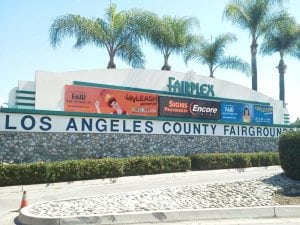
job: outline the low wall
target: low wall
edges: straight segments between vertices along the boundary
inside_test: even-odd
[[[267,151],[277,151],[278,145],[278,138],[232,137],[210,136],[196,136],[149,134],[100,134],[68,133],[9,132],[0,132],[0,161],[21,163],[19,162],[52,161],[71,159],[79,159],[109,157],[125,157],[151,155],[187,155],[195,153],[220,152],[244,152]]]
[[[188,155],[196,153],[276,151],[278,150],[278,140],[281,133],[292,128],[286,126],[261,126],[246,124],[226,124],[189,119],[169,118],[139,118],[111,115],[67,113],[62,112],[22,110],[15,111],[2,109],[0,113],[0,161],[18,163],[22,162],[53,161],[71,159],[79,159],[109,157],[126,157],[152,155]]]

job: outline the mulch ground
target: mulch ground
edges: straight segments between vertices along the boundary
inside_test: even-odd
[[[300,196],[287,196],[282,194],[278,194],[273,197],[273,200],[281,205],[300,205]]]
[[[290,187],[286,187],[284,188],[276,194],[273,198],[273,200],[281,205],[300,205],[300,185],[298,184]]]

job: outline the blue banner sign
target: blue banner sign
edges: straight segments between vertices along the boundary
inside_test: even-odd
[[[273,124],[273,108],[272,106],[258,105],[254,105],[254,114],[253,123],[258,124]]]
[[[247,103],[221,102],[221,120],[222,122],[235,123],[239,123],[260,124],[273,124],[273,108],[272,106],[260,105],[255,105]]]

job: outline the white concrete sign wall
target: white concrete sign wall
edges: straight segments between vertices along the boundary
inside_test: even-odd
[[[190,76],[188,73],[182,73],[169,71],[134,69],[120,69],[108,70],[105,69],[101,70],[94,70],[80,71],[64,72],[60,73],[56,72],[37,71],[35,79],[36,98],[35,103],[35,110],[45,110],[64,111],[64,85],[69,84],[73,84],[73,81],[79,81],[111,85],[127,87],[131,87],[162,91],[168,91],[168,78],[173,76],[176,80],[185,81],[189,81],[202,84],[209,84],[214,86],[215,97],[244,100],[249,101],[268,102],[274,108],[274,116],[273,120],[274,124],[283,124],[282,115],[286,112],[282,105],[282,102],[271,98],[259,92],[254,91],[246,87],[237,84],[222,80],[199,75]]]
[[[10,113],[0,113],[0,131],[19,132],[62,132],[85,133],[113,133],[136,134],[156,134],[179,135],[199,135],[222,136],[257,137],[268,137],[277,138],[282,133],[292,128],[285,127],[276,127],[243,125],[221,124],[214,123],[196,122],[167,121],[155,120],[128,119],[114,118],[90,117],[65,116],[51,115],[24,114]]]

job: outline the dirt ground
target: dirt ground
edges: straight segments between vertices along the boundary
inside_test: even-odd
[[[300,196],[289,196],[281,195],[277,195],[273,197],[273,200],[281,205],[300,205]]]
[[[291,192],[291,188],[288,188],[284,189],[280,192],[276,194],[273,198],[273,200],[281,205],[300,205],[300,186],[294,186],[293,190],[295,191]]]

